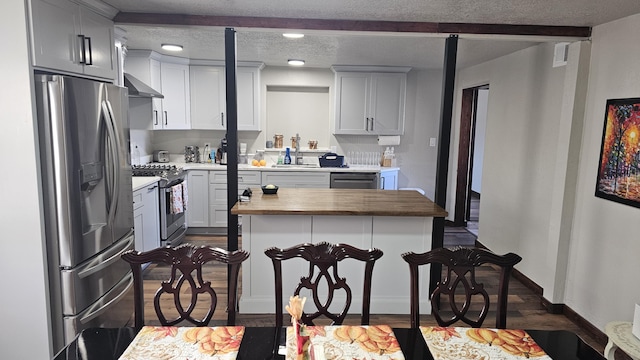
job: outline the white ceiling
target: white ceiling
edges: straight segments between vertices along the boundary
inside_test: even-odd
[[[299,0],[121,0],[102,0],[122,12],[170,13],[197,15],[273,17],[291,18],[396,21],[578,26],[594,26],[640,12],[640,0],[391,0],[325,0],[321,1]],[[442,68],[445,34],[383,34],[318,31],[304,31],[306,38],[295,40],[283,39],[281,30],[237,28],[237,61],[260,61],[272,66],[285,66],[287,58],[303,58],[308,67],[328,67],[332,65],[386,65],[409,66],[416,68]],[[223,28],[117,25],[126,31],[127,45],[130,49],[150,49],[166,54],[170,54],[160,49],[160,43],[176,43],[184,45],[184,51],[177,55],[197,59],[224,59]],[[461,35],[458,45],[458,67],[468,67],[530,46],[542,41],[561,41],[566,39],[531,37],[499,37]]]

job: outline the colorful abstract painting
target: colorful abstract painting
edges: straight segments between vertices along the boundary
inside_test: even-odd
[[[595,196],[640,208],[640,98],[631,98],[627,99],[609,99],[606,105],[604,126],[600,156],[600,159]]]

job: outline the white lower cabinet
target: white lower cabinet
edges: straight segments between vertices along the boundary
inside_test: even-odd
[[[187,176],[189,191],[189,206],[187,210],[187,222],[189,227],[227,227],[227,172],[223,170],[190,170]],[[260,188],[260,171],[238,171],[238,190],[239,196],[247,187],[254,188]]]
[[[135,249],[139,251],[147,251],[156,248],[160,246],[159,221],[158,186],[156,182],[143,188],[137,190],[133,192],[134,222],[135,244]]]
[[[430,249],[432,241],[432,226],[433,218],[428,217],[303,215],[246,215],[242,241],[243,248],[254,254],[262,254],[266,246],[274,246],[285,248],[305,242],[316,243],[323,241],[347,244],[361,248],[379,248],[384,254],[374,265],[371,292],[371,312],[385,314],[408,314],[410,310],[410,279],[407,264],[401,260],[401,254],[407,252],[421,253]],[[273,312],[274,287],[273,282],[273,265],[267,256],[251,256],[243,265],[242,295],[239,306],[245,314]],[[346,276],[352,291],[352,302],[349,314],[358,313],[362,305],[362,279],[352,279],[348,274],[363,274],[364,266],[358,262],[346,260],[339,265],[340,276]],[[284,293],[292,293],[301,275],[308,271],[301,262],[284,262],[282,266]],[[429,281],[429,269],[427,265],[419,270],[420,288],[420,309],[428,313],[431,307],[428,297]],[[344,304],[344,294],[337,291],[334,304]],[[319,299],[324,299],[322,292]]]
[[[397,181],[398,179],[398,170],[381,170],[380,175],[380,189],[387,190],[398,190],[398,185]]]
[[[226,227],[228,223],[227,220],[227,213],[228,209],[227,202],[227,171],[215,171],[210,174],[209,193],[209,227]],[[261,176],[259,171],[238,171],[238,196],[248,187],[253,188],[259,188]]]
[[[330,188],[330,172],[308,172],[303,171],[299,172],[295,171],[287,171],[285,172],[262,172],[262,184],[266,185],[269,184],[273,184],[285,188]]]
[[[208,170],[190,170],[187,176],[187,180],[189,195],[189,202],[187,210],[187,223],[188,227],[209,227],[209,204],[208,200],[209,172]]]

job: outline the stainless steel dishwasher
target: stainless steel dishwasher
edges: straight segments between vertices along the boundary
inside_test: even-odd
[[[330,175],[330,188],[362,189],[379,189],[379,177],[378,173],[374,172],[332,172]]]

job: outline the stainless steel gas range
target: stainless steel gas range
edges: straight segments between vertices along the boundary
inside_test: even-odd
[[[132,172],[133,176],[156,176],[162,178],[159,182],[159,206],[161,246],[175,246],[183,242],[184,237],[186,233],[186,220],[185,213],[186,209],[187,191],[185,179],[186,173],[182,168],[174,165],[154,163],[143,165],[132,165]],[[181,199],[177,200],[175,196],[177,192],[183,193]],[[174,206],[176,201],[181,201],[181,206]]]

